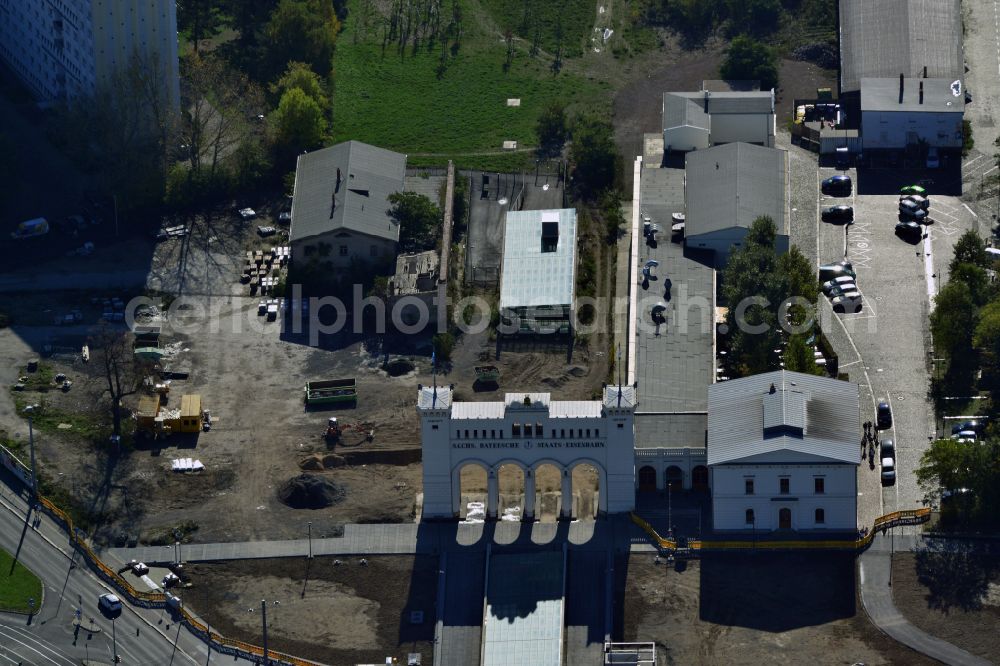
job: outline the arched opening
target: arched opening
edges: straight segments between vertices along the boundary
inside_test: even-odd
[[[600,473],[596,467],[588,463],[581,463],[574,466],[572,470],[572,497],[573,505],[572,516],[579,520],[593,520],[598,516],[600,508]]]
[[[639,469],[638,476],[638,488],[640,492],[652,492],[656,490],[656,472],[654,468],[650,466],[644,466]]]
[[[535,468],[533,472],[535,479],[535,519],[541,522],[556,522],[560,516],[562,481],[562,470],[553,464],[543,463]]]
[[[488,484],[487,479],[487,469],[478,463],[466,463],[460,468],[459,477],[460,490],[459,495],[459,516],[461,520],[471,522],[484,522],[486,517],[487,505],[488,500],[487,493]]]
[[[792,514],[790,508],[781,508],[779,511],[779,529],[791,529],[792,525]]]
[[[501,464],[497,472],[499,491],[498,520],[519,521],[524,514],[525,504],[525,477],[524,470],[518,465],[511,463]]]
[[[692,469],[692,487],[694,490],[703,492],[708,490],[708,468],[703,465],[698,465]]]
[[[675,492],[681,490],[683,487],[683,472],[680,467],[673,465],[667,468],[665,472],[665,478],[666,486]]]

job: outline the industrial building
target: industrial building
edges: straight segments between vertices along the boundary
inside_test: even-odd
[[[691,152],[686,156],[685,199],[685,244],[688,248],[713,251],[715,268],[724,267],[731,250],[740,245],[753,222],[760,217],[770,217],[777,228],[776,249],[779,253],[788,250],[789,191],[788,186],[788,154],[782,150],[743,143],[734,143]]]
[[[115,75],[131,65],[136,55],[148,69],[148,73],[163,84],[163,97],[175,111],[179,106],[178,46],[175,0],[1,0],[0,5],[0,56],[3,60],[43,106],[64,103],[92,96],[113,81]]]
[[[390,215],[388,198],[391,194],[403,191],[406,163],[405,155],[357,141],[349,141],[298,156],[291,214],[290,241],[292,258],[295,262],[306,263],[313,261],[330,268],[349,268],[355,265],[390,266],[395,262],[400,227]]]
[[[664,93],[662,107],[664,152],[698,150],[727,143],[742,142],[773,147],[776,127],[774,91],[739,91],[717,92],[705,90],[697,92],[679,92]]]
[[[555,210],[507,211],[506,218],[500,290],[500,332],[510,334],[571,334],[575,309],[576,253],[577,218],[575,209],[567,208]]]
[[[964,97],[957,81],[941,78],[908,78],[901,74],[895,78],[865,78],[861,80],[860,96],[862,145],[864,150],[899,150],[918,145],[943,149],[962,150],[963,134]]]
[[[709,386],[707,453],[711,476],[713,528],[717,531],[825,530],[856,531],[856,515],[858,450],[861,429],[858,385],[836,379],[778,370]]]

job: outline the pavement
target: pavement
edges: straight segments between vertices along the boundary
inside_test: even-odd
[[[206,645],[172,620],[164,610],[149,610],[126,605],[118,618],[111,620],[98,611],[97,602],[99,595],[113,590],[89,570],[80,557],[69,545],[65,532],[44,515],[38,528],[29,527],[25,517],[27,503],[4,488],[0,503],[0,546],[12,553],[27,567],[43,580],[44,599],[37,613],[29,619],[22,615],[0,614],[0,664],[31,664],[35,666],[71,666],[87,659],[109,664],[115,643],[123,664],[144,665],[190,665],[216,662],[251,663],[209,651]],[[77,609],[81,616],[82,627],[78,632],[74,627]],[[95,631],[87,631],[93,622]]]
[[[900,613],[893,602],[890,576],[891,566],[891,537],[877,536],[871,548],[861,555],[859,564],[861,597],[863,605],[872,622],[893,639],[917,651],[946,664],[969,666],[987,666],[990,662],[975,656],[947,642],[925,633],[908,622]],[[915,537],[897,537],[895,546],[898,550],[914,546],[919,542]]]

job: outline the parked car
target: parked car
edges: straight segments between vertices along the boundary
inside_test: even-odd
[[[928,210],[930,205],[930,201],[927,197],[922,195],[913,194],[909,195],[901,196],[900,201],[906,200],[911,201],[917,204],[924,210]]]
[[[895,484],[896,478],[895,461],[891,457],[886,457],[881,459],[881,481],[884,486],[890,486]]]
[[[970,430],[962,430],[951,437],[959,442],[971,443],[977,441],[977,432]]]
[[[895,226],[895,231],[899,236],[920,237],[923,233],[923,226],[914,220],[911,219],[898,222]]]
[[[853,294],[857,294],[860,298],[860,294],[855,283],[852,282],[833,287],[825,294],[831,299],[835,297]]]
[[[267,237],[277,234],[277,229],[270,226],[258,226],[257,231],[258,235],[262,237]]]
[[[939,152],[937,147],[930,147],[928,150],[926,162],[926,167],[929,169],[937,169],[940,165],[940,161]]]
[[[277,219],[279,224],[290,224],[291,220],[291,211],[284,211],[279,214]]]
[[[863,311],[863,301],[861,293],[856,291],[836,296],[831,299],[831,303],[835,313],[857,313]]]
[[[266,314],[268,304],[267,300],[261,300],[258,305],[257,315],[262,316]]]
[[[107,615],[116,615],[122,613],[122,604],[119,598],[113,594],[108,593],[100,595],[98,605],[101,612]]]
[[[822,181],[821,186],[821,193],[836,196],[847,196],[851,194],[852,190],[852,181],[850,177],[845,175],[835,175]]]
[[[891,439],[886,439],[881,441],[880,448],[881,454],[880,454],[883,458],[887,457],[892,458],[895,462],[895,452],[894,441]]]
[[[852,206],[846,205],[838,205],[823,209],[821,213],[821,219],[825,222],[844,222],[853,223],[854,217],[854,211]]]
[[[958,423],[952,427],[952,434],[956,434],[962,431],[972,431],[977,434],[982,431],[983,423],[977,420],[970,420],[964,422]]]
[[[838,277],[847,276],[854,278],[857,276],[853,269],[853,265],[849,262],[843,261],[832,264],[823,265],[819,266],[819,280],[824,281],[831,280]]]
[[[244,207],[237,211],[239,216],[245,221],[252,219],[256,217],[256,213],[254,209],[248,207]]]
[[[876,425],[877,429],[881,430],[885,430],[892,427],[892,417],[891,408],[887,401],[882,400],[877,404]]]
[[[836,289],[846,289],[848,285],[855,285],[855,276],[843,275],[822,283],[821,288],[824,294],[830,296]]]
[[[900,195],[915,195],[926,196],[927,192],[926,192],[925,188],[918,184],[914,184],[905,186],[900,189]]]
[[[916,203],[908,199],[899,200],[899,210],[902,216],[918,221],[923,221],[927,216],[927,211],[922,208]]]

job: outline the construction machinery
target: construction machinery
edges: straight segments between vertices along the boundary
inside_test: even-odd
[[[499,385],[500,371],[498,367],[493,365],[474,366],[475,376],[475,382],[481,384],[490,384]]]
[[[375,432],[374,428],[367,424],[341,425],[337,417],[329,417],[324,436],[328,444],[333,444],[340,443],[342,438],[346,432],[351,431],[361,432],[363,438],[352,444],[354,446],[373,441]]]

